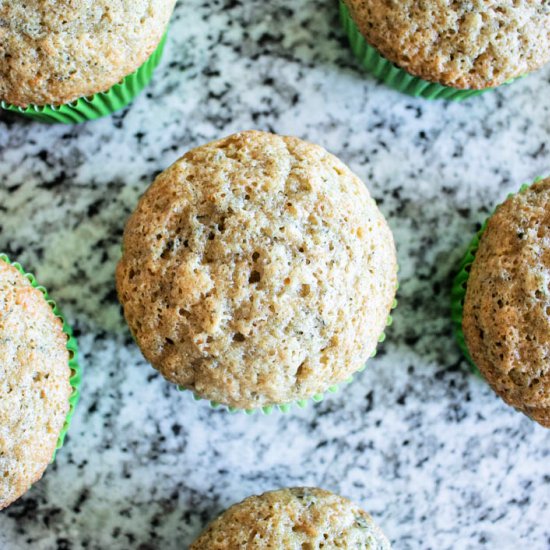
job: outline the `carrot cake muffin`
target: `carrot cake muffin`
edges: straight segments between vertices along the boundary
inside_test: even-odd
[[[492,88],[537,69],[550,60],[550,3],[541,1],[521,0],[512,2],[508,0],[475,0],[469,1],[427,0],[420,2],[412,0],[393,1],[381,0],[343,0],[344,20],[349,16],[354,28],[347,31],[358,30],[368,45],[374,48],[385,58],[410,74],[427,81],[462,90]]]
[[[198,147],[161,174],[143,196],[125,228],[122,258],[117,269],[117,289],[129,327],[144,355],[167,379],[207,399],[243,410],[293,402],[323,392],[361,368],[374,350],[386,324],[396,291],[396,254],[391,230],[362,182],[343,163],[320,147],[294,138],[250,130]]]
[[[524,413],[545,427],[550,427],[550,179],[545,179],[508,198],[489,219],[481,237],[467,281],[462,323],[465,343],[472,360],[495,391],[506,402]]]
[[[390,543],[368,514],[346,499],[324,490],[315,488],[290,488],[265,493],[260,496],[252,496],[230,508],[207,527],[197,540],[190,546],[190,550],[234,550],[238,549],[255,550],[281,549],[290,550],[343,548],[344,549],[359,548],[365,550],[387,550],[391,548]]]
[[[72,391],[70,380],[69,353],[67,347],[67,336],[63,331],[63,324],[55,314],[41,291],[33,287],[29,280],[14,267],[0,258],[0,509],[6,507],[25,493],[33,483],[40,479],[52,458],[69,410],[69,401]]]
[[[0,100],[17,107],[67,104],[77,99],[106,91],[145,63],[160,43],[173,10],[175,0],[136,0],[132,2],[77,0],[61,2],[52,0],[32,0],[25,2],[0,1]]]

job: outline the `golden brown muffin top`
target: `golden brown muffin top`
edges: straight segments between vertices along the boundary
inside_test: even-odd
[[[26,492],[42,475],[53,456],[57,441],[69,409],[69,398],[71,393],[69,359],[67,347],[67,336],[63,333],[61,320],[56,316],[40,291],[32,287],[29,281],[14,267],[0,259],[0,509],[6,507]]]
[[[511,79],[524,75],[539,68],[550,60],[550,3],[539,0],[474,0],[466,1],[444,0],[344,0],[361,32],[369,43],[385,57],[410,73],[423,79],[460,89],[481,89],[500,85]]]
[[[340,161],[320,147],[294,138],[249,130],[194,149],[159,176],[140,201],[124,232],[124,253],[117,270],[117,289],[129,327],[146,358],[168,379],[198,393],[201,397],[239,408],[255,408],[307,398],[345,379],[360,368],[375,348],[390,311],[396,288],[396,255],[391,231],[362,182]]]
[[[31,0],[24,2],[0,0],[0,99],[17,106],[63,104],[107,90],[140,67],[154,51],[162,38],[176,0]]]
[[[289,488],[265,493],[259,496],[252,496],[233,506],[211,523],[196,541],[190,546],[190,550],[310,550],[335,548],[371,550],[390,550],[390,543],[368,514],[346,499],[324,490],[315,488]]]
[[[544,426],[550,427],[550,177],[507,199],[490,218],[483,234],[468,278],[463,317],[463,326],[466,343],[473,360],[495,391],[509,404],[520,410]]]

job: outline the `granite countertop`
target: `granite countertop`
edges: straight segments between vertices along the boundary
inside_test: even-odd
[[[164,59],[151,86],[129,109],[113,117],[76,127],[47,126],[0,114],[0,248],[21,261],[52,293],[77,331],[85,373],[83,395],[66,443],[56,462],[26,496],[0,514],[0,549],[185,549],[208,521],[229,505],[249,495],[284,486],[315,485],[343,494],[369,510],[398,549],[546,549],[550,547],[550,433],[503,404],[480,378],[470,374],[451,336],[449,297],[452,274],[472,234],[498,201],[536,176],[550,173],[550,67],[521,81],[462,104],[416,100],[387,89],[360,70],[346,45],[334,0],[271,0],[188,0],[177,5]],[[121,317],[113,280],[125,220],[154,176],[193,146],[249,127],[294,135],[319,143],[345,161],[366,182],[394,230],[401,269],[400,305],[381,351],[351,385],[317,405],[283,414],[245,416],[212,409],[165,382],[142,358]]]

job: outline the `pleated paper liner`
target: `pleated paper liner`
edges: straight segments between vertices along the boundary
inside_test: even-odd
[[[166,40],[165,34],[157,48],[145,63],[134,72],[105,92],[97,93],[89,97],[84,97],[67,104],[56,106],[52,105],[42,106],[31,105],[25,108],[14,106],[1,100],[0,108],[40,122],[52,124],[77,124],[107,116],[128,106],[151,80],[154,70],[160,62]]]
[[[80,395],[81,377],[82,373],[81,368],[78,363],[78,349],[77,342],[74,336],[71,328],[66,322],[62,314],[56,304],[50,297],[46,289],[37,282],[33,274],[26,272],[18,262],[12,262],[6,254],[0,253],[0,259],[16,268],[19,272],[27,278],[33,287],[40,291],[56,316],[60,319],[63,325],[63,331],[67,336],[67,342],[66,346],[69,353],[69,366],[71,370],[70,383],[72,388],[72,392],[69,398],[69,409],[63,426],[58,438],[52,462],[55,460],[55,456],[58,450],[62,447],[72,419]]]
[[[306,407],[309,401],[316,403],[322,401],[327,393],[334,393],[338,392],[342,384],[348,384],[352,382],[355,375],[365,370],[367,364],[365,364],[347,379],[341,383],[330,386],[325,393],[319,393],[314,395],[309,398],[296,401],[291,403],[281,404],[251,409],[242,409],[225,405],[215,401],[210,401],[210,406],[214,409],[225,407],[230,413],[242,412],[248,415],[254,414],[258,411],[266,415],[269,415],[277,410],[283,413],[287,413],[295,406],[302,409]],[[386,337],[385,332],[383,332],[378,339],[379,343],[385,342]],[[387,319],[386,326],[391,326],[393,322],[393,318],[390,314]],[[194,393],[193,397],[196,402],[204,400],[198,395]],[[392,305],[392,310],[396,308],[398,303],[395,298]],[[178,386],[179,391],[191,391],[184,387]],[[375,349],[371,356],[371,358],[376,356],[377,350]]]
[[[414,97],[421,97],[427,99],[441,99],[459,101],[479,95],[493,88],[478,90],[469,90],[457,89],[421,79],[410,74],[385,58],[372,46],[366,41],[353,20],[349,11],[343,0],[340,0],[340,18],[349,40],[353,52],[364,68],[378,79],[395,90]]]
[[[487,219],[471,241],[461,262],[451,290],[451,315],[453,326],[453,331],[457,342],[464,355],[471,367],[473,373],[482,377],[481,373],[475,364],[470,354],[466,344],[462,325],[464,304],[467,288],[467,284],[470,271],[478,250],[481,238],[495,209],[491,215]],[[524,184],[519,188],[519,193],[525,192],[532,184]],[[540,177],[534,180],[533,185],[543,178]],[[508,198],[514,195],[509,193]]]

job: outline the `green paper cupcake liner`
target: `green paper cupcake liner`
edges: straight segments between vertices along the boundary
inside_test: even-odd
[[[391,88],[414,97],[421,97],[427,99],[441,99],[457,101],[464,100],[481,94],[490,89],[476,90],[468,90],[458,89],[427,81],[412,75],[385,58],[372,46],[368,44],[353,20],[345,3],[340,0],[340,16],[342,24],[347,35],[353,52],[364,68]]]
[[[209,401],[210,407],[214,409],[225,408],[231,413],[241,412],[247,415],[252,415],[257,412],[261,412],[265,415],[269,415],[277,410],[283,413],[289,413],[294,405],[301,409],[305,408],[310,400],[316,403],[323,401],[326,393],[335,393],[339,391],[340,387],[344,384],[350,384],[353,380],[355,375],[362,372],[366,369],[366,363],[363,366],[341,383],[332,385],[323,393],[316,394],[308,398],[289,403],[262,407],[251,409],[242,409],[225,405],[215,401]],[[393,317],[389,315],[386,322],[387,328],[393,324]],[[204,399],[194,392],[192,398],[196,401],[203,401]],[[383,331],[378,340],[379,343],[385,342],[386,336]],[[182,386],[178,386],[178,390],[184,392],[192,391]],[[393,310],[397,307],[398,303],[397,299],[394,299],[391,309]],[[377,351],[376,348],[370,357],[376,357]]]
[[[134,72],[105,92],[97,93],[89,97],[82,97],[73,102],[57,106],[53,105],[41,106],[31,105],[25,108],[14,106],[1,100],[0,108],[40,122],[52,124],[58,123],[65,124],[77,124],[107,116],[128,106],[151,80],[154,70],[160,62],[166,40],[165,34],[157,48],[145,63]]]
[[[453,326],[453,330],[457,343],[471,367],[473,373],[482,377],[481,373],[475,364],[469,352],[462,327],[463,312],[468,280],[471,267],[475,259],[479,246],[481,237],[485,230],[490,219],[496,210],[496,207],[493,212],[485,221],[470,243],[464,256],[459,266],[458,272],[454,279],[451,291],[451,315]],[[517,193],[524,193],[532,184],[523,184]],[[543,179],[540,177],[534,180],[533,184]],[[508,198],[515,194],[508,194]]]
[[[69,353],[69,366],[71,370],[71,375],[69,380],[72,388],[72,392],[69,398],[69,409],[65,421],[58,438],[52,461],[53,464],[57,452],[63,445],[77,404],[79,399],[82,374],[82,370],[78,363],[78,345],[71,328],[66,322],[55,301],[51,299],[46,289],[37,282],[35,276],[31,273],[26,272],[18,262],[12,262],[6,254],[0,253],[0,259],[16,268],[20,273],[28,279],[32,286],[41,292],[51,308],[56,317],[60,319],[63,325],[63,331],[67,336],[67,342],[66,346]]]

